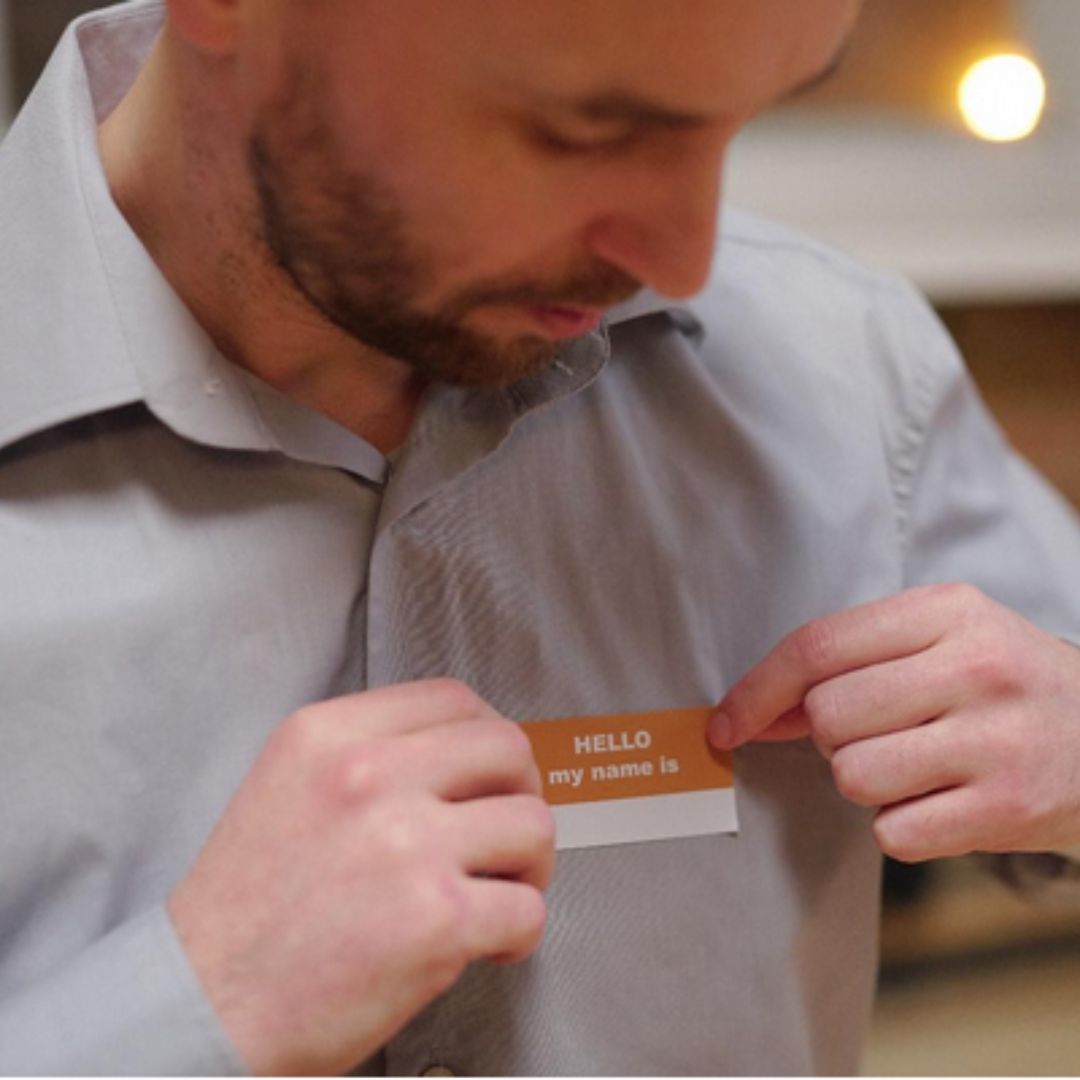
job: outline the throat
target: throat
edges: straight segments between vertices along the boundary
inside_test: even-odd
[[[403,402],[393,409],[370,417],[366,426],[367,434],[363,435],[379,452],[386,456],[398,451],[405,444],[419,410],[421,392],[417,392],[408,402]]]
[[[294,367],[284,379],[268,379],[266,372],[256,372],[280,392],[318,412],[365,440],[381,453],[387,455],[399,450],[406,441],[418,414],[425,387],[425,382],[399,362],[368,355],[361,358],[354,355],[340,360],[322,360],[298,369]]]

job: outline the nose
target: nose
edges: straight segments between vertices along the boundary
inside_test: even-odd
[[[708,280],[717,239],[718,217],[721,198],[724,151],[713,148],[677,159],[656,163],[628,184],[617,209],[603,210],[588,227],[586,242],[590,253],[665,296],[678,300],[698,293]]]

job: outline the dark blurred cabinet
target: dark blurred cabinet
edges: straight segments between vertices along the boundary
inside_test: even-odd
[[[16,103],[22,101],[38,77],[65,26],[78,15],[97,8],[108,6],[110,0],[0,0],[6,7],[6,27],[11,37],[7,47],[12,63]]]

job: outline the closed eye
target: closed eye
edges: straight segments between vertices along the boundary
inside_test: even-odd
[[[566,156],[616,153],[629,149],[638,140],[638,132],[631,130],[591,137],[571,136],[551,129],[537,126],[530,130],[530,140],[541,149],[553,154]]]

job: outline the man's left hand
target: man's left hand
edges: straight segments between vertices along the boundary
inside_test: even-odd
[[[883,851],[896,859],[914,861],[978,851],[1033,851],[1066,848],[1080,844],[1080,649],[1042,631],[969,585],[942,585],[917,588],[808,623],[788,636],[727,693],[710,722],[710,740],[720,749],[733,749],[749,741],[776,741],[809,737],[829,762],[840,794],[860,805],[878,808],[873,831]]]

